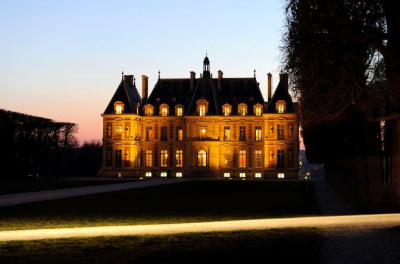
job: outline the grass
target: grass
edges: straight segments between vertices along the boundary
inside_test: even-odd
[[[312,182],[288,182],[214,181],[193,181],[155,187],[83,196],[0,208],[0,230],[94,226],[113,225],[123,225],[173,223],[229,220],[302,216],[319,215]]]
[[[281,229],[253,231],[198,233],[171,235],[143,236],[103,237],[79,239],[59,239],[0,243],[0,263],[129,263],[249,263],[296,263],[300,260],[305,263],[318,263],[322,244],[322,230],[307,228],[300,229]]]
[[[71,188],[99,185],[128,182],[127,181],[115,180],[106,180],[108,181],[100,180],[81,180],[77,181],[69,180],[59,180],[37,179],[30,180],[0,180],[0,195],[17,193],[30,192],[51,190],[58,189]]]

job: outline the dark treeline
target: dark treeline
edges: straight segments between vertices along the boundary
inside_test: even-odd
[[[97,158],[99,154],[91,154],[87,149],[94,150],[97,146],[96,152],[100,148],[99,143],[86,143],[80,148],[76,136],[78,129],[77,124],[65,122],[56,122],[50,119],[13,112],[0,109],[0,161],[1,171],[0,178],[10,178],[14,179],[27,176],[34,177],[48,177],[77,176],[84,173],[91,173],[86,176],[95,176],[94,170],[84,166],[96,166],[98,170],[101,165],[95,164],[101,162],[101,158]],[[91,158],[96,159],[96,162],[92,161]],[[90,157],[96,155],[96,157]]]
[[[325,0],[286,0],[286,31],[283,48],[285,68],[290,74],[294,89],[300,99],[300,117],[308,161],[325,164],[326,178],[340,188],[364,203],[377,205],[382,200],[393,199],[400,194],[399,139],[400,83],[400,1],[390,0],[345,0],[341,1]]]

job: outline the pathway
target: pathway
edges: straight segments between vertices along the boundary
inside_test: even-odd
[[[4,195],[0,195],[0,207],[43,201],[72,197],[94,194],[127,190],[147,187],[151,187],[182,182],[191,181],[191,179],[158,179],[154,180],[136,181],[134,182],[122,183],[82,187],[62,189],[34,192],[12,194]]]

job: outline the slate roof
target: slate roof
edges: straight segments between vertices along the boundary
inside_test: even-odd
[[[290,113],[294,112],[294,107],[292,99],[288,91],[288,89],[285,83],[281,80],[278,85],[271,99],[271,102],[269,102],[266,113],[277,113],[276,106],[277,101],[282,100],[286,102],[286,112]]]
[[[135,84],[133,80],[133,75],[125,75],[123,79],[117,89],[110,102],[106,108],[104,114],[115,114],[114,105],[115,101],[121,101],[124,105],[124,113],[136,113],[136,104],[142,105],[142,101]]]

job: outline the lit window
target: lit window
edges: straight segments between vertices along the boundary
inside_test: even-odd
[[[246,174],[244,173],[240,173],[239,176],[241,178],[245,178],[246,176]]]
[[[122,114],[122,112],[124,109],[124,104],[120,101],[118,101],[114,103],[114,109],[116,114]]]
[[[183,151],[181,150],[176,150],[176,167],[182,167],[183,161]]]
[[[206,136],[206,128],[204,127],[200,127],[200,139],[203,139],[204,140]]]
[[[152,177],[152,172],[146,172],[145,175],[145,177]]]
[[[243,103],[241,104],[239,104],[238,109],[238,114],[242,116],[245,116],[247,113],[247,105]]]
[[[261,168],[262,166],[262,151],[260,150],[256,150],[255,153],[255,165],[257,168]]]
[[[230,114],[231,109],[227,107],[224,109],[224,114],[225,116],[229,116]]]
[[[178,127],[177,130],[177,141],[183,141],[183,129],[180,127]]]
[[[256,107],[256,116],[261,116],[262,114],[262,108],[260,107]]]
[[[117,105],[116,108],[116,114],[121,114],[122,112],[122,106],[121,105]]]
[[[182,178],[182,172],[177,172],[176,175],[177,178]]]
[[[168,159],[168,151],[166,150],[161,150],[161,167],[167,167]]]
[[[204,105],[199,105],[199,115],[201,116],[205,116],[206,110],[206,106]]]
[[[228,126],[224,127],[224,141],[230,141],[231,139],[231,133],[230,128],[231,127]]]
[[[230,173],[224,173],[224,178],[230,178]]]
[[[179,107],[178,106],[176,115],[178,116],[182,116],[183,115],[183,111],[182,107]]]
[[[207,166],[207,156],[206,151],[202,150],[201,149],[198,153],[198,166],[203,167]]]
[[[161,173],[160,177],[164,177],[163,178],[167,177],[167,172],[161,172]]]
[[[122,126],[122,125],[116,125],[116,133],[122,133],[122,129],[123,131]]]
[[[146,160],[146,165],[147,167],[151,167],[152,165],[152,157],[153,159],[152,154],[152,150],[146,150],[146,158],[145,162]]]
[[[161,107],[161,115],[163,116],[167,116],[168,114],[168,108],[164,106],[165,107]]]
[[[262,133],[261,126],[256,126],[255,129],[255,140],[257,141],[261,141],[262,139]]]
[[[261,178],[261,173],[255,173],[255,178]]]
[[[246,151],[244,150],[240,150],[239,153],[239,167],[241,168],[245,168],[246,166]]]
[[[151,141],[153,138],[153,134],[152,127],[148,126],[146,126],[145,139],[147,141]]]
[[[283,179],[284,177],[284,173],[278,173],[278,178],[279,178]]]
[[[151,106],[147,106],[145,109],[145,115],[148,116],[152,116],[153,114],[153,108]]]
[[[231,156],[231,152],[230,150],[226,150],[225,152],[224,150],[224,164],[223,164],[225,168],[230,168],[231,166],[231,160],[232,160]]]
[[[231,114],[231,107],[232,109],[231,105],[227,104],[226,104],[222,106],[222,111],[225,117],[226,116],[230,116]]]
[[[285,113],[286,109],[286,105],[285,101],[281,100],[279,100],[276,104],[276,108],[279,114],[280,113]]]

